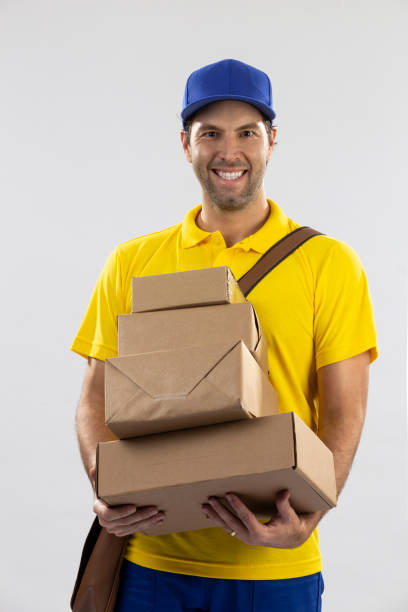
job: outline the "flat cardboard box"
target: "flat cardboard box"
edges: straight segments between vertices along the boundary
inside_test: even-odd
[[[234,343],[242,339],[256,359],[263,371],[268,372],[267,340],[256,316],[254,308],[250,302],[208,306],[119,315],[118,320],[118,356],[123,356],[174,349],[183,347],[204,346],[219,343]]]
[[[150,311],[199,306],[245,302],[245,297],[241,291],[237,282],[230,269],[226,266],[141,277],[132,277],[132,312],[136,313]]]
[[[242,340],[236,343],[207,345],[202,347],[190,347],[166,351],[143,353],[135,355],[107,359],[105,363],[105,421],[107,426],[121,439],[242,419],[278,414],[277,395],[267,376],[262,370]]]
[[[260,520],[269,518],[274,509],[274,500],[277,492],[287,488],[291,493],[290,501],[298,513],[333,508],[336,504],[336,489],[333,457],[331,452],[294,412],[146,436],[140,438],[98,443],[96,495],[110,505],[130,503],[140,506],[154,505],[167,513],[164,522],[147,531],[149,535],[159,535],[183,531],[209,528],[209,523],[202,512],[201,505],[206,502],[209,495],[222,496],[227,492],[236,492]]]

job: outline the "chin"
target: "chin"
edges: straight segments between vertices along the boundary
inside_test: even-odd
[[[224,211],[236,211],[245,209],[249,205],[250,201],[249,199],[241,200],[243,199],[232,200],[234,199],[228,200],[221,200],[217,198],[211,198],[216,207]]]

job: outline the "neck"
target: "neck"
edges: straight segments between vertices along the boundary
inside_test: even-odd
[[[263,192],[262,197],[258,198],[243,209],[239,210],[223,210],[212,203],[203,198],[202,209],[196,219],[196,222],[199,228],[209,232],[220,231],[226,243],[227,247],[230,247],[246,237],[256,232],[266,221],[270,213],[270,207]]]

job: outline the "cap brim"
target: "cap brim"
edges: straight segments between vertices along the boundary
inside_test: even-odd
[[[181,117],[183,121],[183,125],[188,118],[203,107],[215,102],[223,100],[236,100],[245,102],[257,108],[260,112],[268,117],[271,121],[275,118],[276,114],[271,108],[266,105],[264,105],[258,101],[248,97],[236,95],[222,95],[218,96],[213,96],[199,100],[183,109],[181,113]]]

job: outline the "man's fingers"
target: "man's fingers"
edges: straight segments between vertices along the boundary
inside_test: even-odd
[[[111,533],[119,537],[132,534],[133,533],[140,532],[147,536],[146,530],[148,531],[157,525],[161,524],[165,518],[163,513],[156,516],[137,521],[128,525],[110,525],[104,529],[109,533]]]
[[[212,506],[208,503],[209,504],[203,504],[202,507],[206,517],[212,521],[218,526],[226,530],[231,530],[227,524],[222,520],[218,513],[214,510]]]
[[[153,510],[146,511],[146,510],[139,509],[127,517],[120,518],[113,520],[109,521],[102,519],[104,518],[99,517],[99,522],[102,526],[106,528],[115,527],[126,527],[131,525],[136,526],[141,522],[147,519],[155,518],[164,518],[165,515],[164,512]]]
[[[227,493],[225,497],[228,501],[236,514],[248,530],[248,531],[255,530],[259,526],[259,522],[255,516],[240,499],[238,496],[232,493]]]
[[[246,534],[246,529],[242,522],[229,511],[225,508],[223,504],[214,497],[210,497],[207,504],[204,507],[205,511],[209,514],[211,518],[217,522],[217,524],[225,529],[229,532],[234,531],[242,537]]]
[[[162,522],[165,518],[165,513],[159,510],[154,506],[139,508],[131,505],[129,506],[108,507],[105,503],[97,499],[94,505],[94,510],[97,514],[100,525],[105,528],[108,533],[115,535],[119,537],[131,534],[137,532],[143,532]]]
[[[94,503],[93,509],[96,514],[100,517],[107,521],[115,520],[121,518],[128,516],[136,512],[136,506],[131,504],[127,505],[122,505],[114,507],[110,507],[105,504],[102,500],[96,499]]]
[[[286,490],[279,493],[276,498],[275,503],[277,508],[278,514],[284,521],[290,521],[297,516],[289,501],[290,495],[289,491]]]

